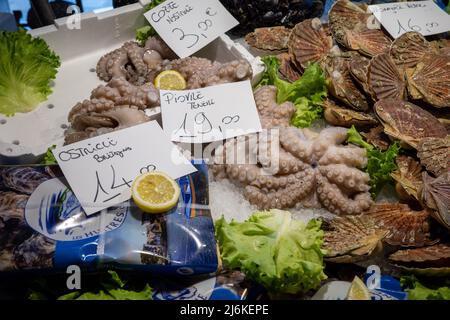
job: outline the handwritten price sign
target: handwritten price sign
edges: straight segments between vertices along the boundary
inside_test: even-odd
[[[179,57],[184,58],[189,56],[196,52],[232,28],[238,25],[238,21],[230,14],[218,0],[167,0],[144,15],[157,32]]]
[[[55,149],[53,152],[68,182],[87,215],[93,214],[108,207],[117,205],[131,198],[131,186],[134,179],[141,174],[157,170],[165,172],[174,179],[192,173],[196,170],[171,142],[169,138],[155,121],[93,138]]]
[[[392,37],[397,38],[406,32],[415,31],[420,33],[425,36],[446,32],[450,30],[450,15],[441,9],[432,1],[414,1],[412,2],[406,2],[390,3],[374,5],[370,5],[368,8],[383,26],[391,35]]]
[[[161,99],[162,117],[164,130],[172,139],[172,141],[190,143],[206,143],[214,141],[218,141],[237,136],[261,131],[261,125],[253,95],[250,81],[241,81],[243,82],[232,83],[214,86],[195,90],[177,91],[172,91],[160,90]]]

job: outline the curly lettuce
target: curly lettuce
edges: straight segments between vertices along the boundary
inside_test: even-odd
[[[46,165],[53,165],[57,164],[57,161],[53,153],[53,151],[56,147],[56,145],[52,145],[52,146],[48,148],[43,160],[41,163],[41,164]]]
[[[39,290],[30,290],[28,297],[29,300],[44,300],[53,299],[56,297],[57,300],[152,300],[152,289],[148,283],[143,286],[130,284],[119,276],[118,272],[112,271],[108,271],[108,273],[101,276],[95,286],[89,288],[85,290],[78,290],[62,295],[52,291],[45,280],[41,280],[37,285],[39,286]]]
[[[232,269],[240,269],[250,279],[261,284],[271,292],[276,293],[288,293],[293,294],[301,292],[306,292],[319,286],[322,280],[327,278],[324,273],[323,252],[321,248],[323,240],[323,232],[320,228],[321,224],[318,220],[312,220],[307,224],[297,220],[293,220],[290,212],[277,210],[262,212],[256,212],[245,222],[241,223],[235,222],[227,223],[223,217],[216,222],[216,236],[220,247],[222,260],[226,266]]]
[[[140,28],[136,29],[136,40],[140,45],[144,45],[147,40],[151,37],[157,35],[156,30],[149,24],[146,25]],[[147,4],[144,8],[144,13],[148,12],[149,11],[164,2],[166,0],[154,0]]]
[[[366,142],[353,125],[348,131],[347,142],[360,146],[366,149],[367,153],[368,161],[367,167],[365,168],[370,177],[371,194],[374,199],[377,196],[386,183],[391,183],[392,181],[391,173],[397,169],[397,165],[395,160],[400,151],[399,143],[395,142],[389,146],[388,150],[382,151],[370,144]]]
[[[316,120],[322,117],[323,113],[323,99],[327,96],[326,81],[324,73],[317,63],[308,66],[301,78],[291,83],[278,77],[278,71],[280,63],[277,57],[273,56],[267,56],[262,58],[266,66],[266,70],[257,86],[258,87],[265,85],[272,85],[276,86],[278,90],[277,99],[278,104],[289,101],[294,103],[297,109],[291,120],[291,124],[296,127],[308,127]]]
[[[60,64],[60,58],[51,50],[43,39],[33,37],[24,31],[12,32],[3,32],[0,32],[0,113],[10,117],[18,113],[24,113],[32,111],[52,93],[50,85],[52,79],[55,79]]]
[[[446,286],[437,287],[434,289],[429,288],[420,283],[416,277],[412,276],[403,276],[400,280],[402,287],[406,287],[405,291],[407,292],[408,300],[450,300],[450,287]]]

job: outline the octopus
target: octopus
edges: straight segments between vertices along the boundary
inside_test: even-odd
[[[68,119],[71,124],[70,129],[66,132],[65,143],[70,144],[92,137],[129,127],[149,121],[144,110],[156,107],[160,105],[160,99],[159,92],[152,84],[148,83],[141,86],[135,86],[123,78],[113,78],[106,86],[101,85],[92,91],[91,98],[75,105],[69,113]]]
[[[231,139],[217,149],[214,159],[213,172],[217,178],[227,178],[244,187],[244,195],[250,203],[261,209],[283,209],[295,207],[299,204],[308,207],[323,207],[333,213],[345,215],[358,214],[370,208],[372,202],[369,190],[369,175],[359,169],[366,167],[367,161],[366,151],[359,147],[343,144],[347,136],[347,129],[339,127],[332,127],[323,130],[318,134],[306,129],[300,129],[280,126],[281,120],[278,128],[270,127],[270,122],[265,122],[266,130],[258,134]],[[273,95],[274,89],[270,87],[262,87],[254,94],[259,110],[264,110],[269,105],[275,103]],[[285,112],[285,119],[289,119],[289,113]]]
[[[171,61],[166,61],[161,64],[158,71],[173,70],[178,71],[185,79],[187,83],[187,89],[197,89],[215,85],[252,79],[253,71],[250,63],[246,60],[236,60],[226,63],[213,62],[205,58],[189,57],[190,58],[179,59]]]
[[[156,67],[166,59],[175,59],[176,55],[160,37],[150,37],[142,48],[137,42],[127,42],[122,47],[102,56],[97,65],[96,71],[99,78],[107,82],[116,77],[123,77],[134,84],[142,84],[149,81],[147,77],[150,70]]]

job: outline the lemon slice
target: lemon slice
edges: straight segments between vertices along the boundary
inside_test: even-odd
[[[355,276],[355,277],[350,288],[349,292],[347,296],[347,300],[371,300],[371,295],[368,289],[361,279]]]
[[[137,206],[143,211],[149,213],[162,213],[168,211],[177,205],[180,194],[180,189],[176,181],[175,181],[166,174],[161,172],[151,172],[142,175],[135,179],[132,186],[132,197]]]
[[[166,90],[182,90],[186,89],[186,82],[182,75],[178,72],[174,70],[168,70],[160,73],[156,78],[154,82],[155,86],[159,89]]]

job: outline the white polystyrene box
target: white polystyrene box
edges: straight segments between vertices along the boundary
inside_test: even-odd
[[[17,114],[13,117],[6,117],[0,114],[0,164],[26,164],[35,163],[40,160],[48,147],[54,144],[61,145],[64,139],[64,132],[68,125],[67,116],[72,107],[78,102],[89,98],[92,90],[101,84],[106,84],[98,78],[95,71],[96,65],[101,56],[119,47],[126,42],[134,39],[136,28],[144,25],[143,6],[147,1],[100,13],[85,13],[80,15],[80,29],[71,29],[67,27],[73,25],[73,16],[56,20],[55,25],[33,30],[30,34],[43,38],[56,53],[61,57],[62,63],[54,83],[53,93],[48,99],[32,112],[24,114]],[[243,46],[233,42],[228,36],[224,35],[194,55],[221,62],[227,62],[236,59],[246,59],[251,63],[254,73],[254,80],[258,79],[262,73],[263,67],[260,59],[251,55]]]

